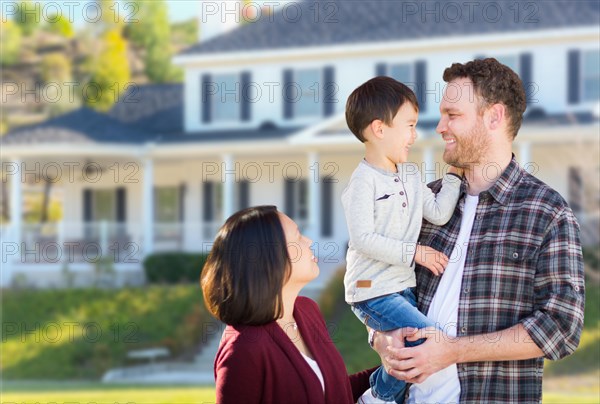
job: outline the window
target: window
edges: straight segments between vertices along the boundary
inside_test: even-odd
[[[107,221],[109,222],[116,221],[116,193],[114,189],[107,190],[93,190],[93,211],[92,215],[93,221]]]
[[[158,223],[173,223],[179,221],[179,210],[180,202],[179,204],[180,188],[178,187],[161,187],[155,189],[154,220]]]
[[[223,219],[223,184],[220,182],[205,182],[203,185],[203,210],[204,232],[203,237],[206,239],[213,239],[218,229],[222,224]]]
[[[295,107],[295,116],[300,117],[305,117],[318,116],[321,114],[320,95],[321,71],[317,69],[296,70],[294,77],[295,81],[294,86],[297,92],[296,97],[293,99],[296,100]]]
[[[283,72],[283,118],[288,119],[326,116],[330,116],[335,112],[336,106],[340,103],[337,97],[338,87],[335,81],[335,70],[333,66],[326,66],[323,68],[299,69],[285,69]]]
[[[235,121],[240,119],[240,90],[239,75],[235,74],[214,75],[215,92],[213,95],[213,115],[214,121]]]
[[[296,222],[302,231],[306,224],[306,220],[308,219],[308,184],[306,179],[296,180],[293,181],[286,178],[285,183],[285,213]]]
[[[389,66],[389,76],[395,79],[400,82],[409,85],[414,92],[414,85],[413,70],[411,64],[402,63],[404,64],[394,64]]]
[[[582,52],[582,69],[581,73],[582,77],[581,83],[582,87],[582,101],[596,101],[600,100],[600,52],[596,50]]]
[[[220,122],[251,121],[251,104],[257,102],[259,98],[255,87],[251,82],[251,74],[248,70],[239,74],[235,73],[215,75],[205,74],[201,75],[201,82],[200,86],[201,90],[201,119],[202,123]]]

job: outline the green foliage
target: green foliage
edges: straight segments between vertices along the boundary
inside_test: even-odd
[[[41,21],[42,3],[38,1],[34,2],[26,0],[15,4],[16,8],[14,18],[14,22],[21,27],[22,31],[25,36],[31,35],[38,27]]]
[[[199,254],[175,252],[159,253],[148,256],[143,263],[146,275],[147,281],[151,283],[167,283],[171,284],[185,282],[198,283],[202,269],[207,258],[206,254]]]
[[[52,82],[61,85],[71,80],[71,61],[63,53],[52,53],[44,57],[41,64],[41,73],[42,79],[46,85],[47,84]]]
[[[171,35],[166,2],[163,0],[155,0],[153,1],[135,1],[140,13],[135,17],[137,21],[129,23],[126,30],[127,35],[131,42],[145,50],[145,72],[150,81],[158,83],[170,82],[177,73],[173,71],[171,64],[171,58],[172,52],[170,40]]]
[[[346,268],[342,267],[335,273],[326,286],[321,295],[318,303],[321,311],[325,319],[333,320],[333,318],[346,304],[344,300],[344,285],[343,280]]]
[[[198,42],[198,38],[199,26],[197,17],[192,19],[172,24],[171,27],[171,38],[173,43],[179,46],[184,47],[193,45]]]
[[[126,364],[126,353],[131,350],[162,346],[169,347],[174,355],[190,351],[200,344],[203,325],[213,321],[204,309],[200,288],[195,285],[178,285],[178,286],[112,290],[93,289],[4,291],[2,295],[3,318],[2,331],[3,358],[1,369],[4,379],[52,379],[57,380],[98,378],[108,369]]]
[[[50,32],[55,33],[64,37],[68,38],[72,38],[75,33],[73,26],[67,17],[62,14],[57,15],[53,15],[49,16],[45,26],[45,29]]]
[[[21,48],[22,34],[21,28],[11,20],[5,20],[2,18],[0,22],[0,47],[2,50],[0,53],[0,64],[3,66],[11,66],[18,62]]]
[[[119,29],[115,28],[105,33],[103,38],[104,48],[95,64],[92,68],[92,77],[88,85],[88,90],[85,96],[85,103],[92,108],[102,111],[108,111],[117,100],[119,95],[123,92],[130,79],[130,74],[129,65],[127,57],[127,44],[121,35]]]

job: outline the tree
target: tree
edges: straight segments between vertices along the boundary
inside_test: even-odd
[[[21,28],[11,20],[0,19],[0,49],[2,50],[0,53],[0,64],[3,66],[9,66],[18,62],[20,53],[22,35]]]
[[[45,27],[47,31],[52,32],[67,38],[72,38],[75,32],[73,27],[70,21],[63,15],[54,15],[49,17],[47,23]]]
[[[39,25],[41,20],[41,2],[22,1],[14,5],[16,6],[14,18],[14,22],[21,27],[22,31],[25,36],[31,35]]]
[[[159,83],[171,81],[176,73],[171,63],[172,51],[170,41],[171,32],[169,23],[167,6],[165,0],[141,1],[137,0],[135,4],[139,7],[139,12],[137,17],[136,15],[137,22],[130,22],[127,27],[127,34],[131,42],[145,50],[145,72],[150,81]]]
[[[63,83],[71,80],[71,62],[63,53],[52,53],[44,57],[41,64],[41,75],[45,84],[52,82],[59,82]]]
[[[129,64],[127,58],[127,43],[121,35],[119,28],[114,28],[104,33],[103,40],[104,47],[99,56],[97,61],[94,65],[90,82],[86,85],[84,93],[84,100],[87,105],[101,111],[107,111],[116,102],[118,97],[127,85],[130,79],[130,75]]]

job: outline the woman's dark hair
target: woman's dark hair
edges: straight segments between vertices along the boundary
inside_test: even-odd
[[[277,210],[275,206],[258,206],[242,210],[229,217],[218,233],[201,275],[201,286],[206,306],[215,317],[228,325],[261,325],[280,318],[283,313],[282,288],[289,278],[291,271],[291,261],[288,254],[284,231]]]

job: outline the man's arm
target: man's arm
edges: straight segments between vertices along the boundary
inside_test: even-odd
[[[393,333],[378,333],[375,339],[375,349],[381,354],[386,370],[395,377],[410,382],[421,382],[434,373],[454,363],[490,361],[521,360],[544,356],[549,359],[559,359],[572,353],[578,345],[583,325],[584,295],[584,282],[583,265],[577,224],[570,210],[564,209],[556,215],[548,229],[537,260],[534,289],[535,299],[533,312],[517,324],[505,330],[484,334],[457,338],[449,337],[438,330],[429,329],[417,330],[398,330]],[[422,345],[412,348],[388,348],[391,338],[402,338],[402,335],[411,340],[428,338]]]
[[[376,333],[374,348],[380,353],[385,368],[388,373],[398,379],[413,383],[421,383],[431,375],[455,363],[490,361],[523,360],[543,356],[543,352],[533,341],[525,329],[520,323],[505,330],[492,333],[461,337],[451,337],[434,328],[397,330],[390,333]],[[426,338],[424,343],[416,347],[394,347],[391,340],[404,337],[411,341]]]

